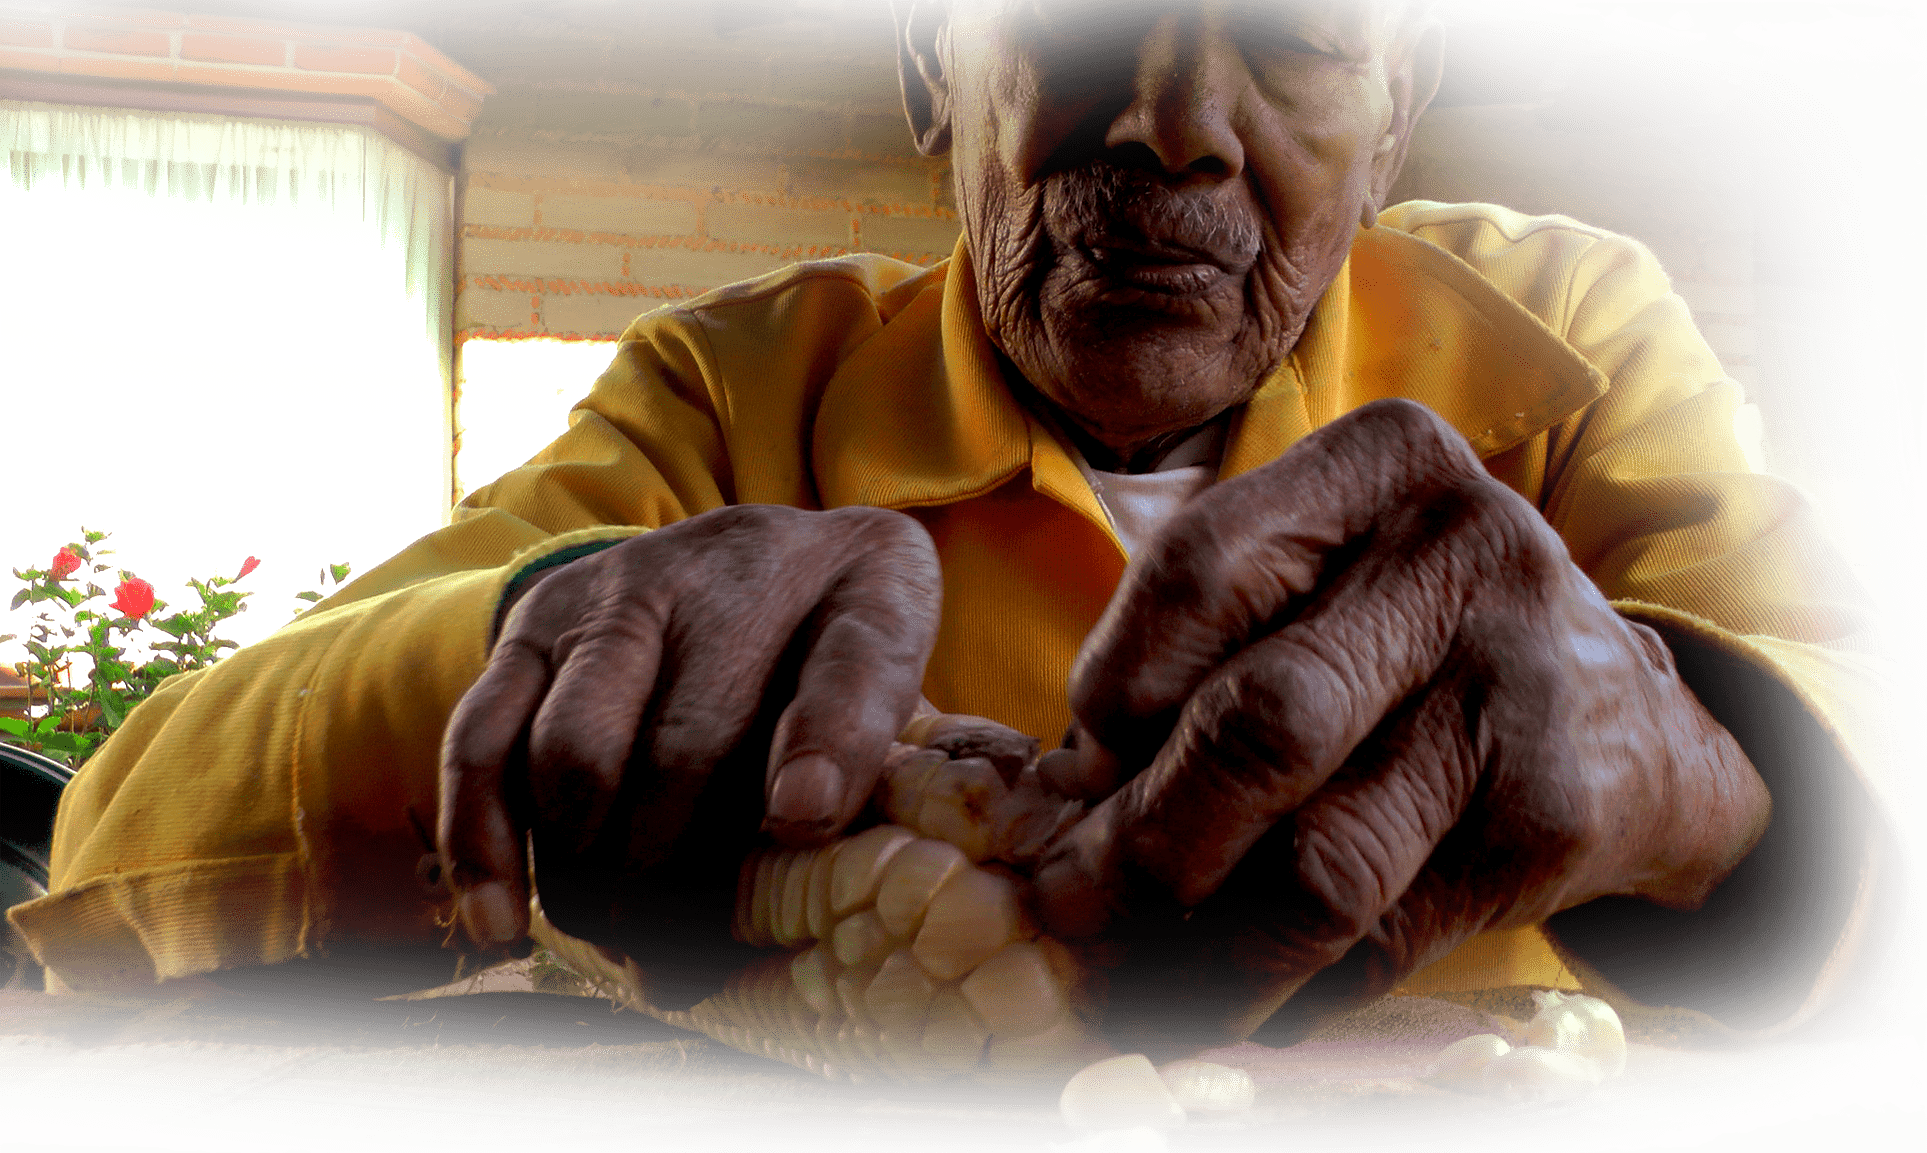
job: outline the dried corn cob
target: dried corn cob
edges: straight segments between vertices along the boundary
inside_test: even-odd
[[[562,934],[537,915],[535,936],[558,960],[597,982],[625,1005],[751,1053],[765,1055],[829,1077],[853,1080],[925,1080],[962,1074],[991,1079],[1055,1070],[1068,1073],[1111,1052],[1096,1037],[1078,994],[1081,967],[1070,949],[1040,935],[1024,909],[1024,872],[1047,841],[1081,814],[1079,805],[1050,798],[1006,749],[985,750],[961,718],[920,718],[906,734],[971,755],[954,758],[942,748],[896,745],[876,799],[890,821],[816,850],[768,850],[743,862],[733,923],[737,939],[773,952],[731,977],[723,991],[686,1011],[662,1011],[647,1003],[643,976],[632,962]]]

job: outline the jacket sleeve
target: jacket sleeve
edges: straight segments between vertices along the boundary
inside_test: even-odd
[[[571,414],[569,431],[532,461],[466,500],[448,526],[421,539],[269,638],[208,669],[166,681],[78,773],[58,808],[49,894],[9,913],[50,975],[49,988],[124,988],[218,970],[320,955],[337,945],[433,945],[445,941],[451,903],[432,866],[438,751],[445,719],[483,667],[503,594],[519,574],[723,503],[730,484],[703,332],[690,314],[669,311],[642,318],[626,335],[609,370]]]
[[[1567,316],[1554,328],[1609,377],[1612,386],[1600,401],[1553,432],[1541,505],[1579,563],[1626,617],[1654,627],[1668,643],[1683,679],[1743,748],[1769,787],[1775,808],[1767,834],[1730,879],[1697,912],[1668,911],[1630,898],[1606,898],[1559,915],[1548,925],[1576,968],[1635,1001],[1699,1009],[1733,1030],[1757,1035],[1792,1028],[1837,1001],[1854,983],[1892,882],[1891,837],[1878,802],[1883,758],[1877,721],[1884,677],[1869,604],[1802,494],[1783,480],[1749,471],[1733,429],[1741,391],[1725,376],[1650,253],[1630,241],[1606,236],[1586,250],[1570,288]]]

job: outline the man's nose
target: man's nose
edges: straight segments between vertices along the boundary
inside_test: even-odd
[[[1139,43],[1130,102],[1110,124],[1104,143],[1112,151],[1135,145],[1150,149],[1167,174],[1184,177],[1200,175],[1223,180],[1240,174],[1244,164],[1244,150],[1232,123],[1243,61],[1234,47],[1196,15],[1166,14]]]

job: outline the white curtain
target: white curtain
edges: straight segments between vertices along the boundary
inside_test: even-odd
[[[245,643],[284,623],[321,564],[346,560],[363,570],[445,521],[450,487],[448,418],[453,247],[450,177],[369,128],[0,101],[0,150],[9,171],[0,191],[0,482],[10,488],[0,520],[0,606],[12,597],[6,569],[41,566],[84,525],[114,533],[115,562],[154,582],[164,600],[191,606],[186,577],[233,573],[246,555],[261,558],[251,610],[229,634]],[[0,634],[24,632],[25,611],[0,619]],[[16,644],[0,646],[0,664],[21,658]]]

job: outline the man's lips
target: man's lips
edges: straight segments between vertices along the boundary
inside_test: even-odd
[[[1104,278],[1116,286],[1177,296],[1197,295],[1217,287],[1227,278],[1242,274],[1244,267],[1233,267],[1213,256],[1187,247],[1141,242],[1094,241],[1084,248],[1084,255]]]

